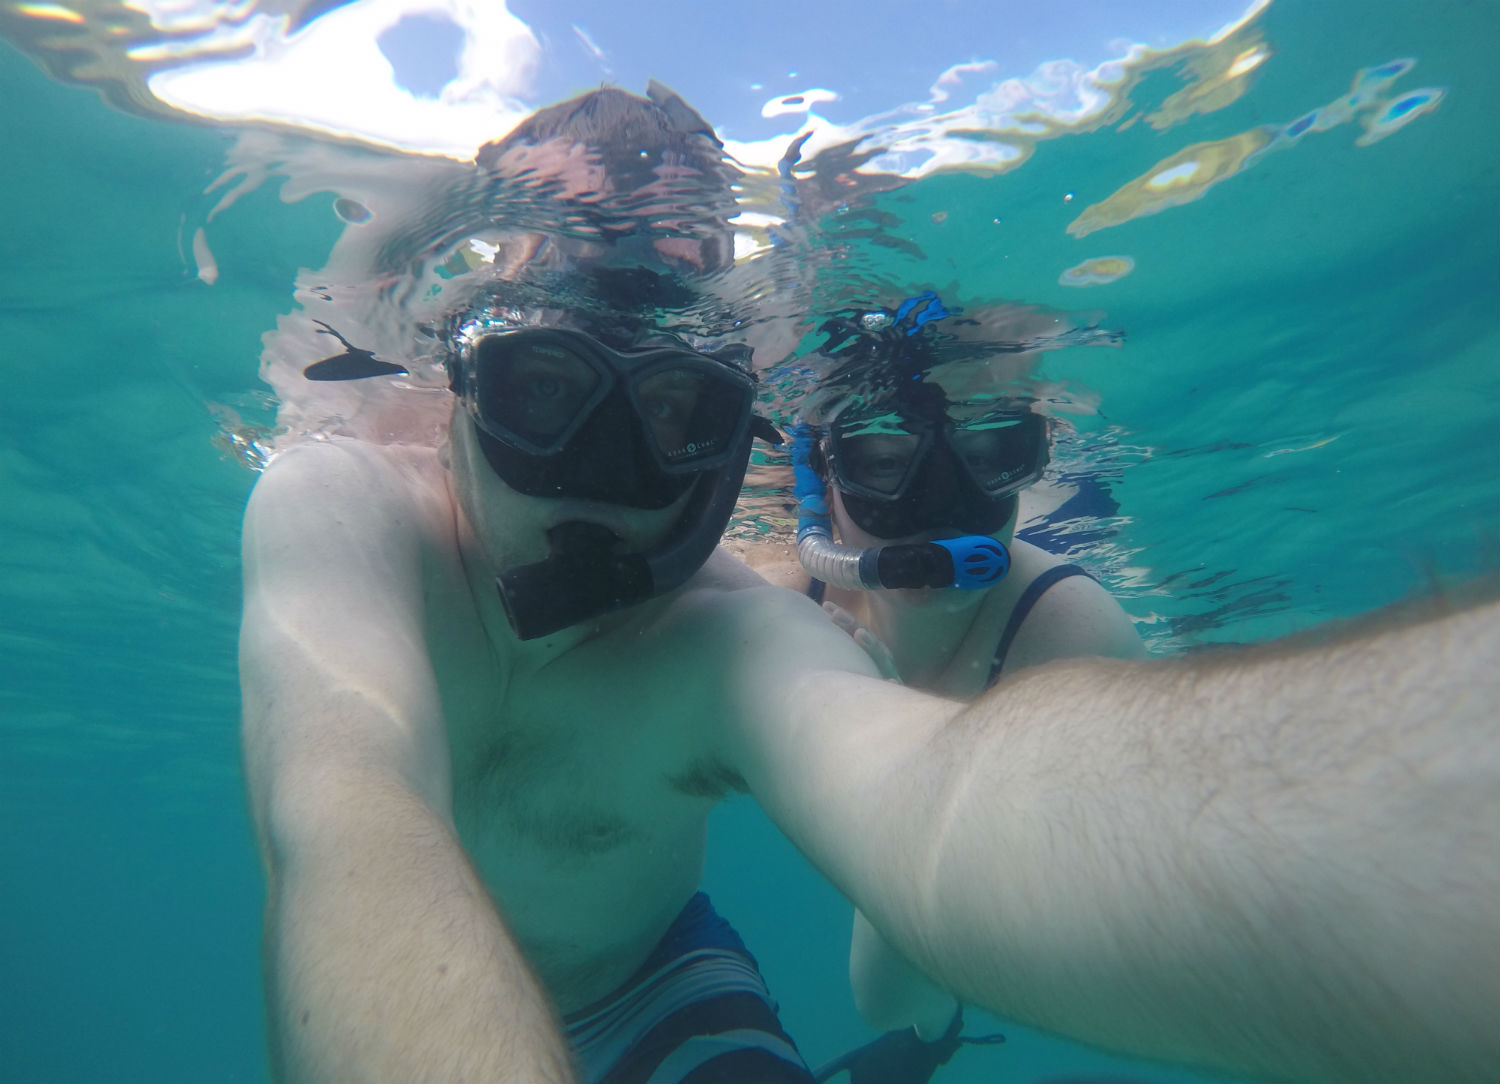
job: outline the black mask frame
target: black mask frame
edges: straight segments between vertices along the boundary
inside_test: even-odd
[[[526,495],[597,500],[646,509],[663,509],[683,494],[701,474],[724,469],[735,459],[755,419],[755,380],[749,373],[711,356],[679,346],[653,346],[631,351],[615,350],[581,331],[561,328],[502,327],[471,332],[451,363],[451,381],[478,432],[479,442],[493,470],[512,488]]]
[[[876,427],[869,422],[840,418],[831,425],[821,443],[824,475],[839,493],[852,522],[876,538],[904,538],[936,530],[961,530],[969,533],[994,534],[1014,513],[1017,493],[1040,479],[1049,461],[1049,437],[1046,417],[1030,412],[1012,410],[961,421],[898,412],[895,421]],[[892,436],[909,445],[905,455],[885,464],[859,463],[860,441]],[[976,457],[974,443],[965,448],[966,434],[985,433],[1006,434],[1003,442],[996,440],[1005,462],[986,464]]]

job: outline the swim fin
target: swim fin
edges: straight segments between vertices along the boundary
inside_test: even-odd
[[[1005,1041],[1003,1035],[964,1037],[959,1034],[963,1025],[961,1009],[955,1016],[944,1036],[932,1042],[922,1041],[912,1028],[890,1032],[829,1062],[815,1071],[814,1078],[821,1084],[840,1072],[848,1071],[849,1084],[926,1084],[939,1067],[947,1063],[960,1046],[966,1043],[986,1045]]]

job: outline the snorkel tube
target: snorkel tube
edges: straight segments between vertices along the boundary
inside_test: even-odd
[[[1008,548],[991,536],[973,535],[924,543],[887,545],[861,549],[838,544],[833,540],[824,482],[810,460],[816,442],[812,427],[804,424],[791,427],[794,488],[798,503],[797,555],[804,569],[817,579],[835,587],[852,590],[911,588],[985,589],[999,582],[1010,569]]]
[[[497,589],[512,629],[521,640],[536,639],[614,611],[636,605],[680,587],[709,559],[732,515],[747,470],[752,439],[771,427],[752,424],[742,443],[739,453],[722,470],[699,479],[676,526],[656,548],[644,553],[619,553],[621,540],[606,526],[584,521],[563,522],[547,532],[550,554],[542,561],[508,570],[497,576]]]

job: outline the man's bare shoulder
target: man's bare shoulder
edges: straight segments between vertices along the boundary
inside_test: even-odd
[[[665,619],[701,656],[704,666],[718,668],[726,685],[725,705],[734,707],[742,725],[754,726],[761,713],[780,711],[780,698],[800,676],[821,671],[837,671],[876,676],[876,668],[863,650],[833,624],[818,605],[801,594],[771,584],[721,548],[699,573]]]
[[[242,544],[246,607],[241,649],[282,659],[316,641],[324,654],[352,655],[383,629],[419,629],[426,609],[427,573],[435,547],[453,547],[451,500],[441,465],[434,450],[406,450],[346,440],[301,444],[276,457],[258,481],[247,508]]]
[[[257,482],[247,506],[243,553],[247,574],[253,575],[266,563],[334,569],[345,567],[353,554],[391,546],[425,547],[451,536],[452,506],[446,475],[435,449],[375,445],[351,439],[300,444],[276,457]]]
[[[801,593],[806,591],[810,578],[798,560],[795,542],[789,538],[781,541],[759,541],[755,542],[725,541],[721,548],[763,577],[766,582]]]
[[[432,448],[372,444],[357,440],[332,440],[301,443],[276,456],[258,480],[251,497],[251,512],[268,505],[273,512],[294,504],[305,517],[341,516],[359,508],[382,513],[407,504],[420,507],[436,497],[447,500],[447,488],[438,452]]]

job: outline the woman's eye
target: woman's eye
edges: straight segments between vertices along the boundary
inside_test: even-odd
[[[566,393],[566,387],[564,381],[554,376],[537,376],[530,381],[529,393],[533,399],[552,400],[560,397]]]
[[[882,487],[892,486],[901,480],[909,466],[913,450],[910,442],[881,436],[870,436],[852,442],[848,448],[848,462],[853,472],[864,479],[866,484]]]

